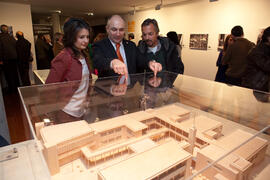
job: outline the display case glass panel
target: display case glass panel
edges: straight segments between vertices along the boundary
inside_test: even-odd
[[[156,77],[151,73],[131,75],[126,79],[122,77],[110,77],[87,81],[78,81],[50,84],[20,88],[20,95],[34,136],[41,144],[43,154],[53,179],[84,179],[182,179],[194,178],[199,179],[238,179],[266,177],[270,175],[269,166],[269,133],[270,111],[269,94],[244,88],[224,84],[169,72],[158,73]]]

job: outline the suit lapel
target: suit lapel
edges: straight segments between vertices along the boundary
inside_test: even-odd
[[[123,44],[126,58],[127,64],[130,65],[131,64],[130,59],[131,59],[130,56],[131,55],[130,51],[130,47],[128,43],[128,41],[123,40]]]
[[[105,42],[106,49],[110,50],[106,52],[109,52],[111,57],[113,58],[117,58],[117,55],[115,50],[110,40],[109,39],[108,37],[107,40]]]

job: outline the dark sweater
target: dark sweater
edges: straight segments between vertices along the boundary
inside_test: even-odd
[[[226,75],[230,77],[237,78],[242,78],[246,69],[247,63],[247,56],[250,51],[255,45],[255,44],[244,38],[239,38],[230,46],[229,46],[224,56],[223,55],[222,64],[224,65],[228,65],[228,68],[226,72]]]

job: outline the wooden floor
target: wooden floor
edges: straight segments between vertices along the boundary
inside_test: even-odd
[[[11,142],[12,144],[24,141],[30,139],[30,133],[29,128],[27,123],[26,118],[21,102],[20,98],[18,93],[14,93],[8,94],[4,92],[3,91],[3,96],[5,107],[6,115],[8,123],[9,130]]]

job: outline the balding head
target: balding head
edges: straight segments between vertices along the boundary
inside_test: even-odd
[[[106,27],[107,30],[112,24],[113,22],[113,24],[117,22],[119,23],[123,23],[125,26],[125,22],[123,18],[119,15],[113,15],[108,19]]]
[[[106,29],[108,34],[108,38],[115,43],[119,43],[123,40],[125,31],[125,22],[121,16],[117,15],[114,15],[109,18],[107,22]]]
[[[19,39],[24,37],[23,32],[19,31],[16,32],[16,37]]]

